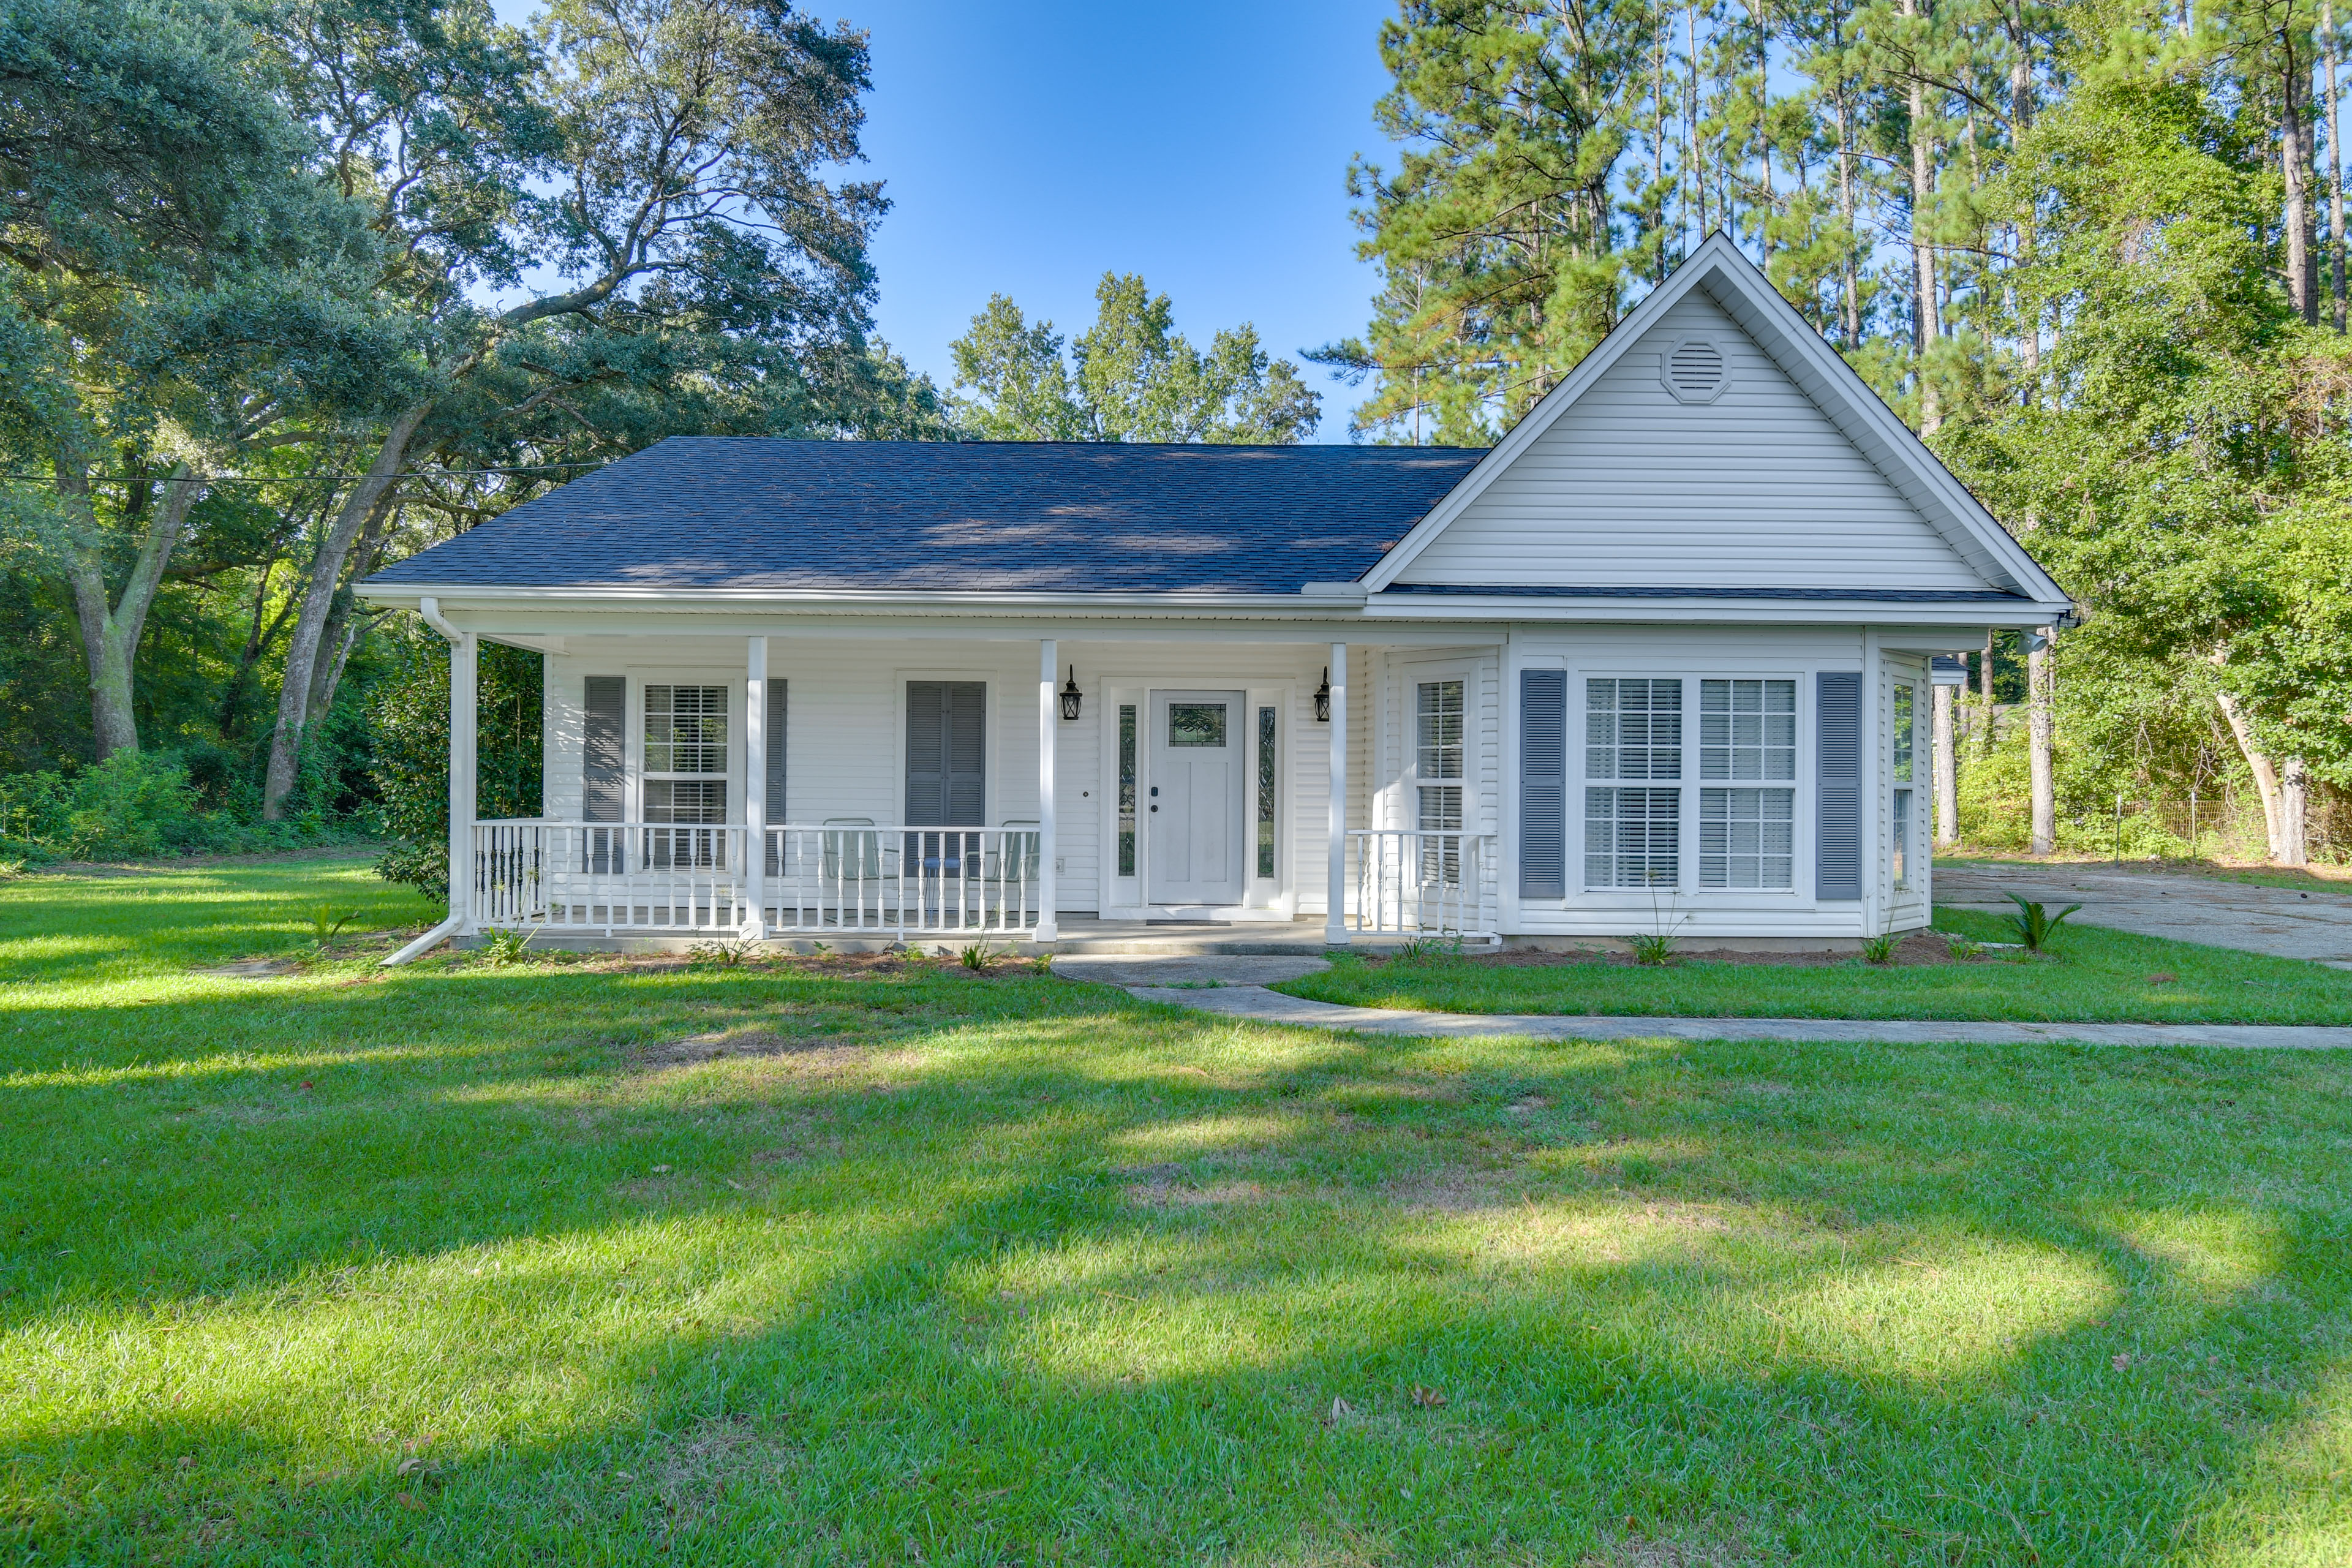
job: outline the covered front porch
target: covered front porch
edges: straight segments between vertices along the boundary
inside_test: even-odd
[[[1435,936],[1492,941],[1502,927],[1495,770],[1498,647],[1370,648],[1287,628],[1234,627],[1233,634],[1023,638],[824,625],[716,636],[690,624],[572,634],[475,615],[454,618],[429,599],[420,608],[452,644],[451,863],[458,937],[507,929],[566,945],[633,947],[729,939],[851,946],[972,942],[1111,952],[1181,942],[1235,952]],[[544,815],[528,819],[475,819],[475,659],[483,639],[537,648],[545,657]]]

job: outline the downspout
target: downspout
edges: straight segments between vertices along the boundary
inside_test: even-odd
[[[403,966],[414,961],[457,932],[464,921],[454,895],[454,883],[449,917],[382,961],[381,967]],[[463,642],[463,634],[440,614],[437,597],[427,595],[420,599],[416,611],[425,623],[454,647]],[[456,869],[453,864],[451,874],[454,879]]]

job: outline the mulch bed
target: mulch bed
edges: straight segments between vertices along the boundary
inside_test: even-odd
[[[1717,949],[1675,952],[1675,963],[1698,962],[1746,966],[1822,967],[1861,963],[1857,952],[1827,951],[1765,952]],[[1582,964],[1638,968],[1637,961],[1629,953],[1586,950],[1561,952],[1526,949],[1506,949],[1498,952],[1464,954],[1464,961],[1498,967],[1547,967]],[[1914,931],[1897,943],[1890,967],[1999,962],[1987,954],[1958,960],[1950,953],[1945,936],[1928,931]],[[1367,962],[1376,964],[1395,961],[1372,958]]]

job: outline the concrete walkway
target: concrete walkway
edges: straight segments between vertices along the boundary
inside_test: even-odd
[[[1936,904],[2012,915],[2016,909],[2004,895],[2011,893],[2043,904],[2053,912],[2076,902],[2085,907],[2069,920],[2151,936],[2316,962],[2331,967],[2352,969],[2352,896],[2236,882],[2188,873],[2122,868],[2098,864],[1988,864],[1937,868],[1933,877]]]
[[[2063,1042],[2112,1046],[2305,1049],[2352,1049],[2352,1027],[2305,1026],[2104,1024],[1476,1015],[1360,1007],[1292,997],[1266,987],[1328,967],[1321,959],[1300,957],[1203,957],[1057,959],[1054,970],[1066,977],[1118,985],[1139,998],[1254,1021],[1406,1037],[1525,1037],[1595,1040],[1649,1038],[1775,1040],[1795,1043],[1948,1043],[2002,1045]]]

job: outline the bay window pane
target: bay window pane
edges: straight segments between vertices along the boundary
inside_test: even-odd
[[[1756,788],[1704,788],[1700,793],[1699,884],[1703,889],[1727,889],[1787,890],[1793,886],[1794,792],[1787,789]]]

